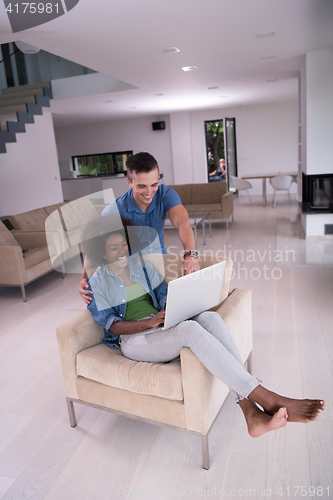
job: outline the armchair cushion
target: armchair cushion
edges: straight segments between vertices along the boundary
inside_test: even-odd
[[[45,229],[45,221],[48,215],[44,208],[36,209],[10,217],[9,220],[13,227],[17,230],[42,231],[46,230]]]
[[[227,191],[227,182],[221,182],[219,183],[208,183],[192,184],[192,195],[191,204],[196,204],[203,205],[215,203],[213,204],[221,204],[221,198]]]
[[[185,205],[185,208],[190,212],[207,212],[220,211],[221,209],[221,203],[208,203],[206,204],[201,204]]]
[[[106,385],[140,394],[152,395],[172,400],[183,401],[183,395],[180,372],[181,372],[180,363],[179,359],[168,363],[151,363],[134,361],[123,356],[120,349],[111,349],[104,344],[99,344],[84,350],[77,354],[76,363],[77,375]]]
[[[28,269],[34,266],[39,263],[49,259],[49,251],[47,246],[43,247],[39,247],[30,249],[23,253],[25,268]]]
[[[11,233],[17,241],[21,247],[23,251],[34,248],[42,247],[47,246],[47,242],[46,235],[44,231],[30,231],[18,230],[12,229]]]

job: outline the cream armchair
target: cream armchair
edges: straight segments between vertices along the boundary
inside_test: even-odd
[[[0,286],[12,286],[21,288],[24,303],[26,300],[25,286],[35,280],[53,270],[50,258],[49,249],[52,251],[53,245],[47,246],[45,233],[30,231],[10,232],[2,222],[0,222]]]
[[[229,392],[228,387],[208,371],[187,347],[182,350],[180,358],[168,363],[150,363],[133,361],[123,356],[120,349],[112,349],[103,344],[103,329],[93,320],[89,311],[85,311],[57,329],[57,335],[64,387],[71,427],[77,426],[73,403],[80,403],[113,412],[121,415],[196,435],[201,437],[203,453],[203,468],[209,469],[208,434]],[[231,259],[225,259],[227,263],[219,305],[215,309],[222,316],[233,336],[244,362],[249,361],[252,347],[251,294],[250,290],[235,289],[229,293],[229,287],[232,264]],[[167,282],[180,275],[181,257],[173,255],[164,256],[165,278]],[[200,259],[200,267],[206,267],[224,259],[207,257]]]

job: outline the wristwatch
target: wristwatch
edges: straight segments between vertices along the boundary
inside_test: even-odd
[[[198,258],[198,251],[194,250],[190,250],[185,252],[183,258],[185,259],[187,257],[191,257]]]

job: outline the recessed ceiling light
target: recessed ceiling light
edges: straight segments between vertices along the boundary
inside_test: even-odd
[[[131,107],[128,109],[137,109],[137,107],[135,106]]]
[[[162,93],[156,93],[158,94],[153,94],[153,96],[159,97],[165,95]]]
[[[159,50],[165,53],[176,53],[181,51],[176,47],[168,47],[166,48],[161,49]]]
[[[265,81],[268,83],[270,83],[278,81],[278,79],[276,78],[274,79],[269,79]]]
[[[196,66],[188,66],[186,67],[182,67],[182,70],[186,72],[196,70],[199,68]]]
[[[209,90],[212,90],[220,88],[217,86],[211,86],[213,87],[208,87]]]
[[[228,96],[226,95],[221,95],[223,96],[219,96],[219,98],[228,98]]]
[[[276,55],[270,55],[266,56],[261,56],[260,59],[262,60],[266,60],[275,59],[276,57]]]
[[[112,103],[115,101],[111,100],[106,100],[102,102],[108,103]]]
[[[268,31],[266,32],[256,33],[255,37],[259,39],[263,38],[267,38],[276,36],[275,35],[275,32],[273,31]]]

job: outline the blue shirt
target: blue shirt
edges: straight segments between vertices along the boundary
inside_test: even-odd
[[[162,251],[162,253],[166,253],[164,245],[164,225],[166,217],[166,213],[173,207],[182,204],[179,195],[173,189],[162,184],[158,188],[146,213],[142,211],[134,201],[132,188],[116,200],[116,202],[109,205],[103,210],[102,215],[108,215],[120,212],[120,215],[129,218],[137,226],[148,226],[153,228],[157,231]],[[156,246],[149,250],[156,253]]]
[[[124,319],[127,307],[125,286],[122,279],[118,276],[111,272],[108,266],[105,263],[90,279],[88,283],[89,289],[93,291],[92,302],[86,307],[90,310],[93,317],[104,329],[105,338],[103,340],[107,345],[114,348],[119,347],[118,337],[111,334],[109,330],[113,323]],[[144,262],[145,267],[143,267],[142,262],[137,259],[137,254],[128,258],[128,264],[130,271],[130,279],[134,282],[140,284],[149,294],[156,309],[161,310],[165,308],[167,291],[167,286],[162,277],[149,262]]]

